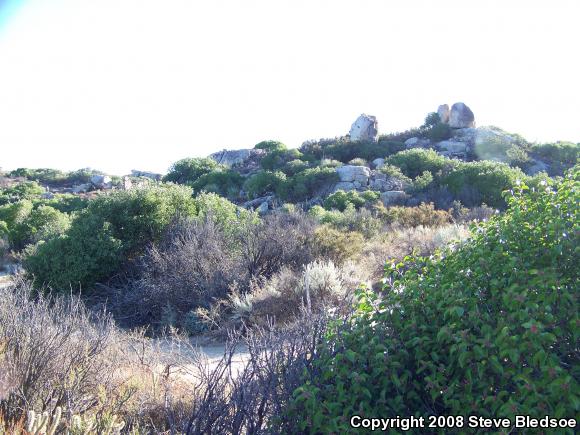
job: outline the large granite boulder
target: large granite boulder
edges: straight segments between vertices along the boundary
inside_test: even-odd
[[[365,185],[367,184],[371,174],[371,169],[365,166],[345,165],[335,169],[339,177],[340,181],[345,182],[357,182]]]
[[[379,169],[385,165],[385,159],[383,158],[377,158],[372,161],[372,165],[373,165],[375,169]]]
[[[374,142],[377,141],[378,135],[378,123],[375,116],[368,115],[362,113],[352,125],[349,133],[351,141],[370,141]]]
[[[470,108],[465,104],[461,102],[458,102],[452,105],[449,115],[449,119],[448,123],[450,127],[455,128],[468,128],[475,127],[475,120],[474,115]]]
[[[422,139],[417,137],[413,137],[408,139],[404,142],[406,148],[408,149],[413,148],[429,148],[431,145],[431,141],[428,139]]]
[[[395,177],[390,176],[379,172],[375,172],[371,177],[369,185],[370,189],[379,191],[383,192],[390,191],[399,191],[404,189],[405,185],[403,181]]]
[[[437,114],[439,115],[440,121],[444,123],[448,123],[449,122],[450,112],[449,106],[446,104],[444,104],[439,106],[437,110]]]
[[[238,166],[243,165],[246,161],[250,160],[254,157],[259,156],[263,156],[266,152],[260,149],[242,149],[238,150],[224,150],[211,154],[209,157],[218,163],[224,165],[228,167]]]
[[[442,141],[437,144],[440,151],[447,152],[451,154],[463,154],[467,152],[467,143],[458,141],[446,140],[448,141]]]
[[[95,187],[99,189],[104,189],[111,188],[112,184],[112,180],[110,176],[104,175],[93,175],[90,179],[90,183]]]

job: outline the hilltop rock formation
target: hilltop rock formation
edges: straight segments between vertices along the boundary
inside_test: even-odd
[[[352,125],[349,133],[351,141],[369,141],[376,142],[378,137],[378,123],[375,116],[368,115],[362,113]]]
[[[456,102],[458,103],[453,104],[450,111],[448,123],[450,127],[455,128],[470,128],[475,127],[475,118],[473,113],[469,107],[465,104],[461,102]]]

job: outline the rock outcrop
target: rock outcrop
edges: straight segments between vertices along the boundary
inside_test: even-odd
[[[450,111],[448,123],[450,127],[455,128],[468,128],[475,127],[475,118],[473,113],[469,107],[465,104],[461,102],[456,102],[458,103],[453,104]]]
[[[408,149],[413,148],[429,148],[431,145],[431,141],[428,139],[422,139],[417,137],[413,137],[408,139],[404,142],[406,148]]]
[[[369,186],[371,190],[375,190],[383,192],[390,191],[401,191],[404,187],[404,183],[400,179],[393,177],[387,175],[379,172],[376,172],[372,174],[370,181]]]
[[[94,175],[90,177],[90,182],[95,188],[100,189],[107,189],[112,187],[112,180],[110,176],[104,175]]]
[[[260,149],[251,149],[229,150],[225,150],[217,152],[210,155],[209,157],[218,163],[224,165],[228,167],[241,166],[245,164],[249,160],[257,156],[263,156],[265,153],[265,151]]]
[[[378,137],[378,123],[375,116],[368,115],[362,113],[352,125],[349,133],[351,141],[369,141],[376,142]]]
[[[352,183],[356,189],[364,187],[368,185],[369,179],[371,175],[371,169],[365,166],[346,165],[337,168],[336,170],[338,175],[341,182],[345,182]]]

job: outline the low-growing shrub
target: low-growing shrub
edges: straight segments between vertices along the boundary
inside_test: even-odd
[[[448,167],[453,167],[455,162],[438,154],[433,150],[416,148],[414,149],[406,150],[398,153],[387,158],[386,163],[400,168],[403,174],[408,177],[414,178],[422,174],[426,171],[434,174]]]
[[[577,414],[578,368],[577,343],[580,323],[577,298],[578,268],[578,193],[580,174],[577,167],[556,189],[509,196],[509,210],[476,228],[469,240],[458,247],[448,249],[433,257],[411,257],[389,268],[385,277],[384,297],[361,290],[358,310],[352,320],[331,333],[313,370],[305,373],[305,383],[295,391],[294,402],[287,413],[289,418],[300,416],[301,431],[312,433],[350,433],[346,415],[467,415],[473,413],[483,417],[512,418],[516,415],[549,415],[559,419]]]
[[[328,259],[339,265],[350,259],[355,258],[361,254],[364,244],[364,237],[361,233],[350,231],[341,231],[327,225],[322,225],[316,229],[314,235],[315,255],[320,258]]]
[[[435,209],[433,203],[423,203],[415,207],[398,207],[400,206],[384,207],[383,203],[379,203],[373,208],[376,215],[384,222],[390,224],[394,224],[405,227],[414,227],[418,226],[435,227],[445,225],[451,223],[452,217],[448,211]]]
[[[283,172],[279,171],[274,172],[268,171],[261,171],[248,178],[244,184],[244,189],[250,198],[256,198],[269,193],[276,193],[280,194],[285,192],[286,176]]]
[[[335,210],[344,211],[350,203],[354,208],[359,208],[377,201],[380,196],[379,192],[371,191],[370,190],[359,193],[358,191],[348,191],[338,190],[326,198],[324,202],[324,208],[328,210],[337,209]]]
[[[328,190],[329,186],[338,181],[338,176],[335,169],[331,168],[314,167],[305,170],[287,179],[287,181],[284,185],[284,191],[279,192],[279,196],[285,200],[290,200],[296,202],[303,201],[314,196],[320,191]]]
[[[286,164],[292,161],[298,160],[302,157],[302,153],[296,149],[282,149],[280,150],[276,150],[270,151],[267,155],[263,157],[260,163],[261,167],[265,170],[273,171],[278,170],[284,168]]]

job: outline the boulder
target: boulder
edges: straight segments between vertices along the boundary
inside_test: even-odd
[[[342,182],[342,181],[335,184],[332,190],[335,192],[339,190],[348,191],[352,190],[356,190],[355,184],[352,182]]]
[[[467,144],[464,142],[454,141],[448,140],[446,141],[442,141],[437,144],[438,148],[442,151],[445,151],[451,154],[462,154],[466,153],[467,149]]]
[[[532,165],[527,169],[526,174],[529,175],[535,175],[541,172],[549,172],[549,165],[544,162],[540,160],[533,160],[533,165]]]
[[[403,191],[388,191],[380,194],[380,198],[385,206],[396,205],[404,204],[408,197],[408,195]]]
[[[242,165],[247,161],[257,156],[262,156],[266,153],[265,150],[257,149],[241,149],[239,150],[225,150],[211,154],[209,157],[218,163],[224,165],[228,167],[238,166]]]
[[[337,168],[336,170],[339,177],[340,181],[345,182],[358,182],[361,186],[365,186],[368,184],[369,178],[371,174],[371,170],[365,166],[345,165]]]
[[[72,188],[72,192],[77,194],[80,193],[85,193],[89,191],[93,186],[91,183],[86,183],[79,185],[75,186]]]
[[[407,149],[412,148],[426,148],[430,147],[431,143],[432,142],[428,139],[423,139],[416,137],[415,137],[407,139],[404,143]]]
[[[265,201],[261,203],[260,206],[256,209],[259,215],[264,215],[268,213],[269,209],[269,205],[268,201]]]
[[[110,177],[106,175],[92,175],[90,179],[91,184],[92,184],[96,187],[101,188],[106,187],[106,186],[111,184],[111,177]]]
[[[131,175],[134,177],[143,177],[151,179],[157,181],[161,180],[162,176],[161,174],[145,171],[135,170],[131,170]]]
[[[129,176],[124,176],[122,182],[123,190],[130,190],[133,186],[133,184]]]
[[[377,190],[382,192],[391,191],[396,191],[404,189],[404,183],[397,178],[388,176],[388,175],[380,173],[374,173],[370,180],[369,187],[373,190]]]
[[[352,125],[349,133],[351,141],[369,141],[376,142],[378,135],[378,123],[376,117],[364,114],[361,114],[357,119]]]
[[[385,164],[385,159],[381,158],[377,158],[372,161],[372,166],[373,164],[374,168],[378,169],[384,166]]]
[[[440,121],[444,123],[449,123],[450,111],[448,104],[444,104],[439,106],[437,110],[437,114],[439,115]]]
[[[453,128],[466,128],[475,127],[475,121],[474,114],[468,106],[461,102],[458,102],[452,105],[449,116],[449,126]]]
[[[274,201],[274,195],[271,195],[267,196],[261,197],[245,202],[243,205],[244,208],[249,209],[253,209],[257,207],[260,207],[265,201],[268,205],[269,204]]]

